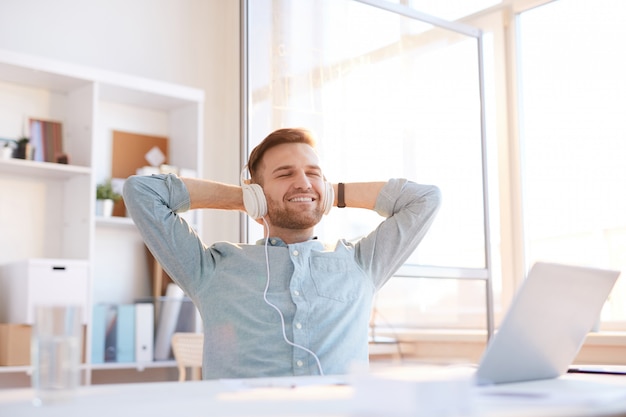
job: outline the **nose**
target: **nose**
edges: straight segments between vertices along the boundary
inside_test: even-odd
[[[294,188],[306,190],[312,188],[312,184],[308,176],[305,171],[298,171],[294,178]]]

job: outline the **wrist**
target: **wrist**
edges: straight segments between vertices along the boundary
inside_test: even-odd
[[[337,207],[340,208],[344,208],[346,207],[345,200],[345,184],[343,183],[338,183],[337,188]]]

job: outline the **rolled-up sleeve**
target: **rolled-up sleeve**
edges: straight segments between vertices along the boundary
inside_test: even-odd
[[[377,288],[381,287],[400,267],[417,247],[429,229],[441,204],[441,194],[439,188],[435,186],[418,184],[404,179],[392,179],[381,189],[375,205],[375,211],[386,219],[371,233],[356,244],[356,255],[360,266],[370,274]]]

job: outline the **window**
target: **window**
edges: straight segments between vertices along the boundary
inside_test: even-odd
[[[626,64],[621,56],[626,30],[622,22],[626,16],[626,3],[620,0],[603,0],[595,1],[570,0],[554,2],[522,13],[519,17],[521,132],[523,199],[523,219],[526,244],[526,261],[528,265],[543,260],[618,270],[626,270],[626,126],[623,121],[626,113]],[[626,281],[621,277],[604,309],[602,317],[606,329],[626,321]]]
[[[444,204],[428,235],[408,262],[408,266],[437,266],[435,276],[484,278],[489,274],[483,185],[481,106],[479,63],[479,31],[466,26],[440,27],[352,0],[283,1],[255,0],[247,3],[247,145],[250,150],[271,131],[280,127],[305,126],[317,133],[322,163],[327,178],[333,182],[365,181],[401,177],[438,185],[444,195]],[[394,278],[379,296],[378,309],[393,326],[457,326],[485,327],[485,283],[480,281],[449,279],[440,280],[419,278],[422,270],[407,268],[403,274],[411,278]],[[338,238],[356,239],[374,228],[383,219],[369,211],[352,209],[343,211],[334,210],[316,230],[323,240],[332,241]],[[262,238],[262,228],[250,221],[248,241]]]
[[[331,181],[379,179],[381,175],[406,177],[442,186],[445,205],[433,228],[410,262],[421,265],[442,264],[447,268],[482,268],[485,264],[484,239],[480,200],[475,191],[483,192],[476,172],[480,164],[474,118],[462,116],[476,113],[470,83],[476,80],[473,38],[373,8],[356,1],[253,1],[249,6],[249,114],[248,139],[251,148],[273,128],[295,124],[313,127],[322,139],[322,159]],[[621,45],[626,38],[626,4],[620,0],[515,0],[502,4],[487,0],[476,3],[492,9],[467,20],[470,25],[483,28],[484,67],[492,266],[496,311],[504,312],[523,272],[520,265],[542,260],[624,270],[626,266],[626,146],[626,128],[621,121],[626,111],[626,65],[620,58]],[[394,278],[379,294],[377,305],[380,323],[396,327],[484,327],[484,291],[481,281],[423,279],[415,276]],[[320,237],[357,237],[379,219],[374,214],[350,212],[350,230],[338,212],[327,218],[319,232]],[[626,329],[626,278],[620,278],[603,312],[603,329]],[[399,0],[391,2],[452,20],[474,12],[457,7],[443,10],[441,2],[426,0]],[[517,82],[519,103],[514,103],[509,87]],[[510,56],[517,57],[517,68],[508,67]],[[519,145],[510,129],[519,127]],[[251,241],[261,233],[252,225]],[[520,177],[522,192],[516,187]]]

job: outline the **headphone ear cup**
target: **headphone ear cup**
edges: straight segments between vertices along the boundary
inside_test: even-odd
[[[331,211],[334,201],[335,196],[333,187],[331,183],[327,181],[325,181],[325,185],[324,206],[324,213],[327,214]]]
[[[242,186],[244,206],[248,215],[254,219],[260,218],[266,215],[267,211],[267,203],[262,188],[257,184],[244,184]]]

